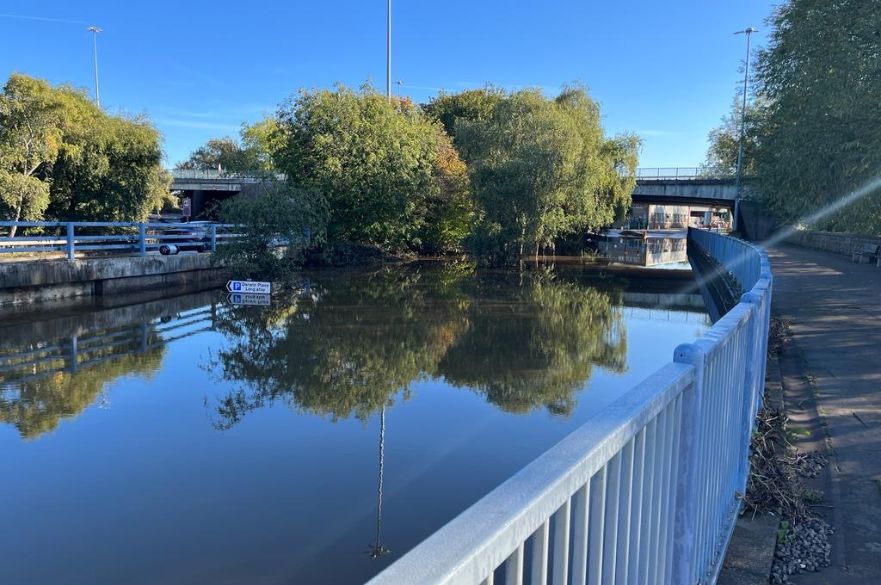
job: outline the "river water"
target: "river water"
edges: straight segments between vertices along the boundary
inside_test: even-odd
[[[231,305],[219,290],[148,301],[128,298],[105,299],[99,304],[0,312],[0,583],[15,585],[362,583],[579,426],[601,414],[602,408],[669,360],[676,345],[695,339],[711,325],[697,295],[665,295],[685,287],[680,277],[647,278],[606,274],[576,264],[533,267],[522,272],[476,271],[470,266],[425,263],[364,271],[308,273],[308,287],[273,299],[271,307]]]

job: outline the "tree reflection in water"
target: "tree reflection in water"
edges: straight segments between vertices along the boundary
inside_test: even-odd
[[[132,343],[124,343],[80,353],[89,360],[79,367],[71,367],[71,359],[60,356],[50,356],[44,359],[34,359],[27,364],[27,373],[23,370],[8,372],[0,389],[0,423],[9,423],[15,426],[23,438],[34,438],[44,433],[55,429],[63,418],[76,416],[94,402],[107,385],[124,375],[136,375],[146,378],[151,376],[158,370],[164,355],[165,347],[161,345],[151,345],[143,352],[136,353]]]
[[[217,428],[229,428],[250,411],[275,402],[335,419],[355,417],[363,420],[393,403],[397,393],[408,399],[412,382],[441,376],[452,384],[484,393],[488,401],[509,412],[527,412],[543,406],[555,414],[570,414],[575,404],[575,393],[589,381],[594,364],[619,373],[626,369],[626,334],[617,293],[599,290],[541,268],[523,272],[475,272],[471,265],[420,264],[356,273],[319,274],[314,284],[318,299],[294,299],[268,310],[242,306],[219,318],[218,326],[233,342],[215,354],[206,366],[221,378],[242,384],[215,405]]]

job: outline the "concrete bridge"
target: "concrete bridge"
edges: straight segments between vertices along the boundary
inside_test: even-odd
[[[177,169],[172,171],[172,177],[171,190],[181,192],[182,196],[190,198],[193,217],[198,217],[213,205],[235,195],[243,193],[256,193],[259,185],[268,179],[273,179],[272,175],[247,174],[231,173],[214,170],[203,170]],[[275,178],[283,179],[284,175],[275,175]]]

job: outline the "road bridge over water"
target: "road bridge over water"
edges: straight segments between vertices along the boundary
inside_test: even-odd
[[[641,168],[637,170],[637,185],[632,195],[634,203],[664,204],[702,206],[727,209],[733,213],[736,209],[737,189],[735,177],[703,174],[696,167],[672,167],[668,168]],[[283,175],[242,174],[211,170],[173,170],[171,189],[191,198],[193,217],[199,216],[213,201],[219,201],[237,194],[255,191],[261,183],[268,179],[284,179]],[[747,182],[743,187],[743,194],[747,196],[751,193],[752,186]]]

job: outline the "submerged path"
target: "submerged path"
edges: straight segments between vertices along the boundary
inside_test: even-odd
[[[800,450],[826,449],[831,461],[822,484],[825,492],[824,508],[819,509],[837,531],[833,537],[832,566],[820,573],[793,577],[793,583],[877,583],[881,578],[881,269],[874,265],[850,263],[850,258],[820,251],[790,246],[779,246],[768,251],[775,279],[773,307],[776,314],[790,322],[791,339],[781,357],[781,367],[791,432],[796,429],[792,439]]]

